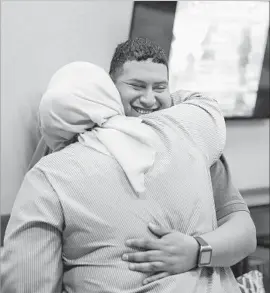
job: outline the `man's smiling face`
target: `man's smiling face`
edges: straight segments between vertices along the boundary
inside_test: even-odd
[[[166,65],[152,62],[153,61],[149,59],[145,61],[126,61],[115,79],[115,84],[121,96],[125,111],[126,116],[131,116],[135,117],[170,107],[172,103],[168,87],[168,73]]]

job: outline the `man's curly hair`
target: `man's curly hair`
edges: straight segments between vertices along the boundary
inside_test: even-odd
[[[149,39],[141,37],[137,37],[139,38],[129,39],[124,42],[119,44],[116,48],[110,65],[110,70],[109,72],[112,79],[115,79],[116,73],[121,72],[123,65],[128,61],[145,61],[151,59],[155,63],[164,64],[168,69],[168,62],[167,57],[164,51],[160,46]]]

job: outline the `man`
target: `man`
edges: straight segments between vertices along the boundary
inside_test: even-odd
[[[46,143],[55,152],[44,158],[27,173],[14,204],[5,239],[3,261],[2,292],[73,292],[80,293],[147,292],[174,293],[184,287],[186,292],[241,292],[229,268],[201,268],[181,274],[176,274],[144,286],[143,281],[148,274],[130,271],[127,263],[120,259],[122,255],[134,251],[123,244],[130,238],[144,237],[155,241],[156,237],[147,230],[147,223],[151,221],[161,226],[176,230],[163,237],[164,243],[177,240],[181,243],[183,238],[189,251],[197,250],[199,236],[217,227],[209,168],[218,158],[224,148],[226,131],[223,116],[216,101],[210,98],[195,95],[188,97],[179,105],[138,118],[125,116],[120,94],[109,76],[104,70],[86,62],[76,62],[64,66],[54,74],[40,103],[39,112],[41,130]],[[175,258],[179,258],[179,246],[167,250]],[[196,265],[196,255],[187,254],[190,266]],[[78,142],[70,142],[78,133]],[[196,180],[196,184],[192,184],[192,178]]]
[[[168,82],[168,65],[166,55],[161,47],[145,38],[137,38],[118,44],[111,62],[110,74],[121,96],[126,115],[135,117],[170,107],[175,104],[179,103],[188,96],[199,94],[186,91],[178,91],[170,96]],[[247,206],[239,192],[233,185],[228,165],[225,159],[222,155],[220,159],[211,168],[211,176],[218,223],[219,228],[202,236],[203,240],[207,242],[212,248],[212,257],[209,266],[227,267],[232,266],[243,259],[256,249],[256,231]],[[160,227],[149,226],[150,230],[160,238],[156,242],[146,243],[145,239],[133,239],[128,245],[132,247],[147,250],[143,252],[138,252],[123,256],[125,260],[130,261],[130,269],[145,272],[156,272],[158,273],[146,279],[145,283],[151,282],[162,277],[187,271],[199,264],[190,263],[198,253],[199,249],[192,251],[185,244],[185,236],[183,235],[169,242],[161,241],[172,232]],[[161,245],[158,258],[150,258],[156,250],[150,249],[157,243]],[[179,254],[173,256],[168,253],[168,246],[178,248]],[[163,269],[155,269],[156,261],[163,262]]]
[[[110,74],[121,96],[126,116],[136,117],[169,107],[180,102],[189,96],[201,94],[184,91],[178,91],[170,96],[168,84],[168,65],[166,55],[161,47],[145,38],[137,38],[120,44],[116,49],[110,65]],[[201,236],[212,248],[212,257],[208,266],[228,267],[237,263],[255,250],[256,246],[256,233],[254,224],[250,216],[247,206],[238,191],[233,185],[226,159],[222,156],[211,168],[211,176],[218,223],[219,228],[212,232]],[[158,273],[146,279],[145,283],[150,282],[162,277],[187,271],[199,264],[192,261],[197,258],[199,245],[193,251],[186,245],[185,236],[179,233],[177,238],[163,246],[158,252],[160,256],[159,262],[163,262],[163,270],[155,270],[155,262],[151,261],[153,243],[145,243],[144,239],[136,240],[130,245],[147,251],[123,256],[124,260],[131,262],[131,269],[146,272]],[[30,165],[30,168],[39,160],[41,156],[47,154],[48,150],[41,141]],[[162,242],[166,235],[170,235],[172,231],[166,230],[162,227],[155,227],[149,226],[150,230],[159,237],[158,241]],[[179,253],[173,256],[168,254],[167,245],[176,247]]]

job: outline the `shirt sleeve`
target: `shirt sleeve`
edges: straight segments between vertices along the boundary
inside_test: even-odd
[[[238,190],[233,184],[228,164],[224,156],[223,155],[211,166],[210,171],[211,177],[214,197],[216,209],[217,219],[219,220],[233,212],[240,211],[245,211],[249,212],[248,207],[243,198]],[[192,94],[192,92],[184,90],[180,90],[171,95],[173,105],[177,105],[181,103],[186,100],[186,98]]]
[[[249,212],[248,207],[243,198],[236,187],[234,186],[231,178],[231,174],[226,160],[224,156],[221,157],[210,169],[211,178],[212,182],[214,198],[216,208],[217,220],[219,220],[228,215],[234,212],[241,211],[245,211]]]
[[[180,103],[164,110],[155,112],[149,115],[148,117],[152,117],[154,116],[157,122],[167,126],[174,130],[175,134],[180,134],[181,138],[185,138],[203,154],[206,159],[207,165],[209,168],[220,156],[225,146],[226,134],[226,128],[224,118],[217,102],[212,98],[200,93],[184,91],[179,91],[182,93],[177,92],[176,94],[181,95],[182,98]]]
[[[62,243],[63,213],[57,195],[43,173],[34,167],[26,176],[16,198],[11,214],[5,235],[1,268],[1,284],[3,293],[15,293],[44,292],[49,293],[62,292],[62,275],[63,271],[62,258]]]

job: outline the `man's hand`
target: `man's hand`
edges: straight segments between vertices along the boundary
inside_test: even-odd
[[[139,252],[124,254],[122,258],[126,261],[130,262],[129,269],[141,272],[151,272],[155,274],[149,277],[144,280],[143,284],[146,284],[170,275],[182,273],[186,272],[194,268],[196,265],[199,246],[196,240],[192,237],[173,230],[169,230],[162,227],[158,227],[152,224],[149,224],[149,228],[152,233],[159,237],[159,239],[152,240],[140,239],[131,239],[126,241],[126,246],[137,249],[144,250]]]

